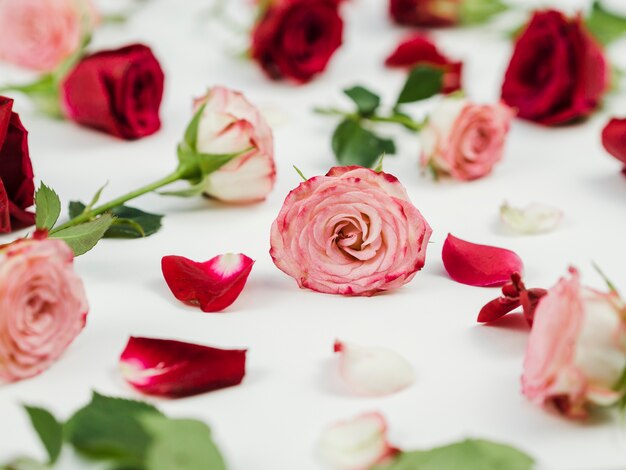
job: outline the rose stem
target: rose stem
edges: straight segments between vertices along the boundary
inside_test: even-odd
[[[396,114],[390,116],[370,115],[361,115],[357,113],[350,113],[334,108],[314,108],[316,113],[324,115],[337,115],[357,121],[360,120],[368,120],[372,122],[380,122],[401,124],[410,130],[418,133],[423,128],[423,124],[414,120],[407,116]]]

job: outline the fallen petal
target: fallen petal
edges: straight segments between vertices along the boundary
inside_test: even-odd
[[[377,396],[388,395],[399,391],[409,386],[414,382],[415,376],[413,368],[409,362],[392,350],[384,348],[365,347],[336,341],[334,348],[335,352],[340,354],[340,360],[339,365],[341,377],[352,393],[360,395]]]
[[[548,291],[542,288],[533,288],[524,291],[520,294],[520,298],[525,318],[531,328],[534,320],[535,311],[538,305],[540,300],[546,295]]]
[[[229,253],[217,256],[203,263],[196,262],[180,256],[166,256],[162,258],[162,272],[168,286],[177,299],[189,305],[199,306],[205,312],[215,312],[223,310],[235,301],[243,289],[254,263],[252,259],[242,254],[233,254]]]
[[[523,269],[523,264],[519,256],[512,251],[498,247],[476,244],[459,239],[449,234],[443,246],[442,257],[445,269],[453,280],[465,284],[482,287],[501,286],[508,282],[514,273],[521,273]]]
[[[525,234],[532,234],[548,232],[553,230],[558,227],[563,217],[563,213],[559,209],[546,205],[534,203],[530,204],[524,208],[511,207],[506,201],[500,208],[500,214],[502,222],[511,229],[517,232]]]
[[[387,424],[384,417],[378,413],[368,413],[357,417],[351,420],[337,423],[323,431],[320,438],[319,451],[322,458],[330,467],[341,470],[366,470],[393,457],[398,451],[387,442]]]
[[[131,337],[120,358],[119,364],[122,375],[133,387],[146,394],[174,398],[190,396],[240,384],[245,375],[246,350],[226,350],[177,341],[136,337]]]
[[[482,307],[477,319],[477,322],[482,323],[487,323],[492,322],[504,316],[519,307],[521,304],[520,298],[516,299],[501,297],[491,301]]]

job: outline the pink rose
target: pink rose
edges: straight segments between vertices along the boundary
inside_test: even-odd
[[[226,202],[239,203],[253,202],[265,199],[273,188],[276,177],[272,131],[262,115],[242,94],[223,87],[214,87],[203,97],[196,101],[196,109],[205,104],[199,125],[196,146],[197,152],[208,154],[229,154],[250,150],[232,160],[206,178],[204,191],[206,195]]]
[[[54,363],[84,327],[88,310],[88,306],[82,282],[73,269],[73,252],[64,241],[37,238],[18,241],[0,248],[0,382],[12,382],[32,377],[44,371]]]
[[[490,173],[494,165],[501,160],[506,139],[513,115],[510,108],[502,104],[488,105],[478,105],[459,98],[446,98],[429,117],[428,123],[422,133],[422,167],[430,167],[438,174],[448,175],[456,179],[465,181],[480,178]]]
[[[51,71],[56,68],[66,59],[79,49],[84,36],[90,34],[99,18],[95,8],[90,0],[0,0],[0,59],[22,67],[44,72]]]
[[[432,231],[425,219],[411,202],[402,184],[392,175],[355,166],[333,168],[324,176],[314,177],[302,183],[288,195],[278,216],[271,229],[271,255],[277,267],[295,279],[301,287],[325,293],[369,296],[382,291],[398,288],[411,280],[424,265],[428,241]]]
[[[624,394],[624,390],[614,390],[623,374],[626,364],[626,306],[616,293],[602,293],[580,285],[578,271],[571,269],[571,279],[562,278],[540,301],[536,310],[527,348],[522,379],[523,394],[538,404],[551,406],[564,415],[571,417],[585,417],[587,404],[610,405],[614,403]]]

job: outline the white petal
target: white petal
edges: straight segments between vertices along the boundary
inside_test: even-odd
[[[395,352],[385,348],[363,347],[351,344],[337,342],[335,346],[336,352],[340,353],[340,371],[342,379],[353,393],[361,395],[379,396],[391,394],[410,386],[416,380],[413,368],[409,362]]]
[[[500,213],[501,219],[506,226],[517,232],[525,234],[532,234],[553,231],[559,224],[563,217],[563,213],[559,209],[549,206],[541,204],[533,203],[523,208],[512,207],[505,202],[500,209]]]

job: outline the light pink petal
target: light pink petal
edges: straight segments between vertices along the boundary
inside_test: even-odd
[[[226,350],[172,340],[131,337],[120,358],[119,365],[124,379],[137,389],[146,394],[174,398],[190,396],[240,384],[245,375],[246,350]]]
[[[501,286],[507,283],[513,274],[523,272],[523,264],[519,256],[512,251],[498,247],[476,244],[459,239],[449,234],[443,246],[442,257],[445,268],[452,279],[460,283],[482,287]]]

